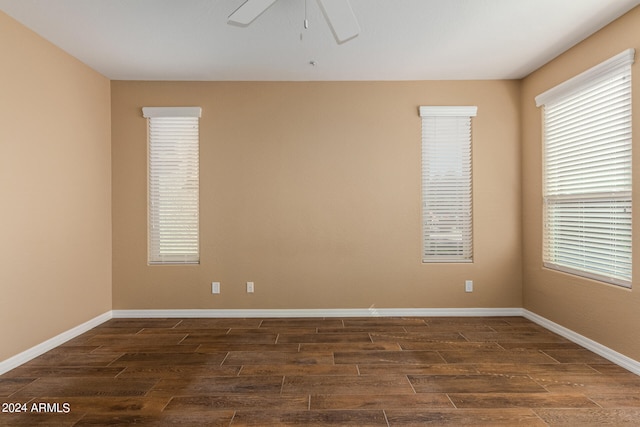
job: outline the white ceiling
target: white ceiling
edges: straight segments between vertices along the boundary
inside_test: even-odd
[[[247,28],[227,25],[226,19],[245,0],[0,0],[0,9],[109,78],[116,80],[422,80],[457,79],[515,79],[523,77],[639,4],[640,0],[350,0],[361,29],[360,36],[340,46],[336,43],[315,0],[279,0]],[[305,2],[310,26],[304,30]]]

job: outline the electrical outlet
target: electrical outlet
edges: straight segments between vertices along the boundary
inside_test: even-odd
[[[211,293],[214,294],[219,294],[220,292],[220,282],[212,282],[211,285]]]
[[[473,281],[471,280],[466,280],[465,283],[465,292],[470,293],[468,292],[473,292]]]
[[[254,282],[246,282],[246,289],[247,293],[253,293],[254,291]]]

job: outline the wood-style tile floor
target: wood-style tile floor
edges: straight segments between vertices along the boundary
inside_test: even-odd
[[[273,425],[302,426],[353,425],[359,426],[528,425],[537,426],[640,425],[640,377],[521,317],[486,318],[323,318],[295,319],[113,319],[0,377],[0,399],[4,410],[16,409],[16,403],[27,412],[16,413],[0,412],[0,426],[98,426],[102,425],[265,426]]]

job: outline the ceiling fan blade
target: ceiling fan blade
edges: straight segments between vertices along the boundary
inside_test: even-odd
[[[247,0],[228,17],[227,23],[230,24],[246,27],[250,24],[271,6],[278,0]]]
[[[341,44],[358,36],[360,29],[359,24],[348,0],[318,0],[318,3],[324,15],[326,20],[329,25],[338,44]]]

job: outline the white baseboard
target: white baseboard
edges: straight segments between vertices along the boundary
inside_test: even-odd
[[[31,360],[80,335],[112,318],[112,311],[109,311],[62,333],[14,356],[0,362],[0,375],[1,375]]]
[[[181,318],[192,318],[196,317],[209,318],[247,318],[322,317],[466,317],[513,316],[522,316],[588,349],[610,361],[640,376],[640,362],[623,355],[605,346],[523,308],[455,308],[445,309],[423,308],[399,308],[395,309],[371,307],[367,309],[284,309],[278,310],[256,309],[242,309],[160,310],[113,310],[113,318]]]
[[[461,308],[441,309],[419,308],[378,308],[372,307],[367,309],[189,309],[167,310],[111,310],[8,359],[0,362],[0,375],[13,369],[83,333],[113,318],[276,318],[325,317],[461,317],[522,316],[582,346],[612,362],[640,376],[640,362],[630,358],[588,338],[523,308]]]
[[[378,308],[373,307],[364,309],[204,309],[150,310],[113,310],[113,318],[290,318],[313,317],[479,317],[502,316],[523,316],[523,309],[519,308],[454,308],[446,309],[424,308]]]
[[[630,358],[607,347],[558,324],[523,308],[523,316],[528,319],[561,336],[577,344],[634,373],[640,376],[640,362]]]

